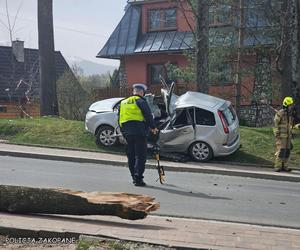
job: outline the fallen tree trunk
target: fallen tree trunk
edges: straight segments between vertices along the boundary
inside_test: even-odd
[[[27,213],[52,214],[85,215],[108,215],[117,216],[124,219],[136,220],[145,218],[149,212],[157,210],[159,207],[159,203],[154,202],[154,198],[144,195],[140,195],[124,193],[87,192],[75,191],[60,189],[46,189],[17,186],[0,185],[0,211],[5,212],[26,214]]]

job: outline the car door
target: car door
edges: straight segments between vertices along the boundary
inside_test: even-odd
[[[167,114],[171,117],[173,116],[175,109],[175,103],[178,98],[178,96],[174,94],[174,89],[175,83],[173,82],[170,88],[165,87],[161,89],[161,93],[164,100],[165,105]]]
[[[191,116],[188,109],[184,108],[185,109],[175,110],[174,114],[171,120],[164,129],[160,131],[160,135],[159,144],[161,148],[165,151],[170,152],[186,152],[189,146],[193,142],[194,136],[194,130]]]
[[[210,141],[214,138],[220,136],[217,132],[215,128],[216,128],[216,122],[215,120],[214,113],[206,109],[201,109],[203,108],[196,107],[195,110],[195,119],[197,135],[197,140],[203,141],[211,145]]]

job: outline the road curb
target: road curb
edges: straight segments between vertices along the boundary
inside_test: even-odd
[[[86,163],[90,163],[111,164],[118,166],[122,166],[125,167],[127,162],[123,162],[103,159],[97,159],[83,158],[67,156],[55,155],[40,154],[34,153],[29,153],[17,152],[0,150],[0,155],[5,156],[21,157],[26,158],[30,158],[48,160],[66,161],[71,162]]]
[[[289,173],[279,174],[274,174],[273,172],[267,173],[261,172],[230,169],[202,167],[197,168],[188,166],[183,164],[179,167],[168,165],[163,164],[165,171],[180,172],[200,173],[207,174],[214,174],[231,176],[244,177],[254,178],[261,179],[267,179],[279,181],[300,182],[300,175],[294,175]],[[0,155],[4,156],[8,156],[38,159],[64,161],[80,163],[84,163],[103,164],[112,165],[120,167],[126,167],[126,162],[117,161],[104,159],[99,159],[83,158],[67,156],[57,155],[52,155],[32,153],[27,153],[14,151],[10,151],[0,150]],[[151,163],[147,163],[145,168],[151,169],[156,169],[156,164]]]
[[[300,182],[300,176],[284,175],[276,175],[265,173],[256,172],[252,172],[233,170],[213,169],[206,168],[205,170],[204,168],[198,169],[190,168],[186,167],[178,168],[174,171],[174,167],[169,167],[167,166],[163,168],[167,171],[186,172],[194,173],[213,174],[223,175],[240,177],[244,177],[260,179],[264,179],[280,181],[295,182]]]
[[[106,151],[100,151],[89,149],[76,148],[72,148],[56,146],[44,145],[40,144],[20,143],[9,142],[9,141],[0,139],[0,143],[3,144],[13,145],[29,147],[34,147],[48,149],[56,149],[72,151],[97,153],[102,154],[100,153],[115,155],[119,155],[120,153],[120,152]],[[229,165],[233,165],[245,167],[255,167],[259,166],[259,167],[272,169],[274,167],[270,164],[259,164],[259,165],[252,163],[250,163],[229,161],[220,162],[222,161],[212,159],[212,160],[209,161],[210,163],[220,165],[224,164]],[[125,156],[127,155],[122,153],[121,153]],[[179,161],[174,161],[177,162],[181,162]],[[185,163],[184,161],[181,163]]]

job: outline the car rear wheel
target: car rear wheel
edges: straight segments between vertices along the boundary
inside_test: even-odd
[[[190,146],[189,150],[189,154],[192,159],[196,161],[201,162],[209,161],[213,156],[213,152],[211,148],[207,143],[198,141],[200,142],[195,142]]]
[[[114,128],[110,126],[103,126],[99,128],[96,135],[96,144],[99,146],[112,146],[116,144],[117,144],[118,141],[116,136],[114,136]]]

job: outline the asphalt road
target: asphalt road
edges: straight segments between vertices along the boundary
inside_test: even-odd
[[[145,173],[145,182],[149,185],[145,187],[135,187],[131,182],[128,168],[96,164],[89,164],[31,159],[0,156],[0,184],[7,185],[21,185],[34,187],[57,188],[61,187],[75,190],[90,191],[123,192],[146,194],[153,196],[160,202],[161,207],[155,214],[165,215],[237,222],[288,227],[295,228],[300,228],[300,183],[296,183],[239,177],[179,172],[166,172],[167,180],[165,186],[156,182],[157,176],[156,171],[147,169]]]

